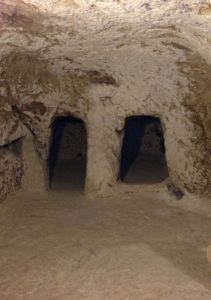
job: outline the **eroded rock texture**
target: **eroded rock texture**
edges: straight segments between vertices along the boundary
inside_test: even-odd
[[[207,250],[207,253],[208,261],[211,265],[211,241],[210,239],[210,244]]]
[[[21,181],[23,173],[23,165],[21,157],[21,141],[19,140],[14,142],[9,145],[4,146],[0,148],[0,199],[4,199],[9,193],[21,187]]]
[[[33,137],[34,148],[40,167],[36,177],[47,178],[47,163],[51,133],[51,124],[57,117],[69,115],[82,119],[86,125],[88,136],[88,156],[86,186],[87,190],[105,191],[109,186],[114,186],[117,181],[125,118],[134,115],[148,115],[160,118],[164,133],[166,153],[170,179],[176,184],[192,193],[208,195],[211,191],[211,89],[210,80],[211,76],[210,5],[209,1],[167,1],[155,0],[146,2],[141,0],[100,1],[94,0],[55,1],[27,0],[0,0],[0,109],[1,121],[0,146],[5,145],[27,135]],[[1,173],[7,190],[20,183],[22,174],[16,166],[17,161],[13,161],[10,176],[2,166]],[[11,151],[8,155],[2,147],[1,166],[6,156],[10,159]],[[7,178],[18,178],[18,182],[7,180]],[[0,191],[3,197],[6,193]]]

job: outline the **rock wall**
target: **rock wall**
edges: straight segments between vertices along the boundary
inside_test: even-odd
[[[141,139],[140,152],[145,154],[158,155],[165,151],[164,142],[163,131],[159,123],[159,121],[155,121],[146,125],[144,131],[143,135]]]
[[[60,143],[60,149],[58,155],[58,160],[73,160],[79,156],[82,157],[86,157],[87,153],[87,140],[86,131],[83,125],[83,123],[77,123],[79,122],[75,123],[67,123],[67,124],[64,129],[63,132]]]
[[[211,264],[211,242],[210,240],[210,245],[208,246],[207,253],[208,262]]]
[[[208,247],[207,250],[207,258],[209,263],[211,264],[211,239]]]
[[[211,194],[211,87],[210,83],[211,73],[211,58],[210,37],[211,27],[209,7],[205,2],[191,1],[168,1],[154,0],[147,4],[141,0],[115,1],[59,1],[20,0],[8,1],[0,0],[1,18],[0,42],[2,46],[0,50],[0,97],[3,107],[0,111],[1,119],[1,129],[0,146],[19,138],[33,136],[34,153],[40,166],[35,172],[42,182],[47,183],[47,164],[51,134],[51,125],[56,118],[62,116],[72,116],[82,119],[86,125],[88,142],[88,152],[86,191],[104,191],[117,184],[119,165],[125,118],[134,115],[148,115],[160,118],[164,133],[166,153],[170,179],[177,185],[194,194]],[[2,168],[2,177],[8,177]]]
[[[21,187],[21,183],[23,174],[23,165],[21,157],[21,141],[19,140],[8,145],[0,147],[0,196],[0,200],[5,198],[11,192],[16,190]]]

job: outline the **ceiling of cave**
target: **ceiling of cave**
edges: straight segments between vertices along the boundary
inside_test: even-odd
[[[211,28],[211,5],[210,1],[188,0],[47,0],[0,0],[0,103],[9,114],[8,104],[12,106],[21,106],[21,110],[29,110],[33,107],[26,106],[34,101],[42,102],[45,98],[45,105],[51,106],[51,101],[55,102],[71,98],[70,105],[74,105],[75,99],[84,92],[87,85],[104,83],[112,87],[125,86],[130,83],[131,94],[152,90],[150,82],[166,85],[169,91],[174,90],[176,81],[181,90],[181,94],[185,95],[190,84],[190,80],[204,81],[211,73],[209,66],[211,59],[211,40],[210,36]],[[153,98],[153,93],[157,98],[158,91],[154,90],[149,97],[147,93],[143,97]],[[34,105],[33,110],[39,114],[38,106]],[[176,71],[179,66],[183,68],[180,74]],[[52,94],[49,99],[42,95]],[[199,85],[194,90],[200,90]],[[169,99],[174,97],[169,94]],[[122,95],[126,94],[123,89]],[[189,65],[185,65],[188,60]]]
[[[184,43],[189,43],[190,48],[193,44],[196,50],[208,57],[210,53],[206,46],[211,43],[209,38],[211,29],[210,16],[211,18],[211,2],[202,0],[154,0],[150,1],[142,0],[37,0],[0,0],[0,35],[1,47],[0,54],[10,51],[12,47],[22,48],[25,50],[39,50],[44,49],[46,54],[51,46],[54,49],[52,54],[49,50],[49,55],[59,56],[63,53],[56,53],[56,50],[61,48],[70,47],[66,52],[71,53],[71,47],[78,47],[79,51],[87,42],[87,47],[86,51],[92,51],[95,47],[99,55],[108,48],[140,44],[145,40],[157,36],[162,32],[184,40]]]

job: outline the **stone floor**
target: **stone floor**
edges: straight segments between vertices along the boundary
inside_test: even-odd
[[[121,192],[106,198],[86,198],[82,193],[56,190],[44,195],[27,195],[21,192],[0,204],[0,300],[84,300],[99,300],[103,299],[126,300],[156,300],[160,299],[165,300],[211,300],[211,268],[207,261],[206,250],[211,232],[211,210],[202,203],[187,197],[180,201],[174,200],[164,191],[152,190],[139,193],[123,192],[124,184],[120,185]]]

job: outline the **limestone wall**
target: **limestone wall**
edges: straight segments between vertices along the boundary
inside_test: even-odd
[[[155,122],[154,124],[153,122],[146,125],[145,128],[141,141],[140,150],[141,153],[156,155],[161,153],[165,150],[164,147],[163,142],[164,144],[163,137],[163,132],[159,122]]]
[[[117,184],[119,165],[125,118],[134,115],[150,115],[160,118],[164,132],[166,153],[170,177],[173,182],[192,193],[211,194],[211,87],[210,83],[211,73],[211,56],[210,39],[211,25],[209,12],[196,1],[185,1],[182,6],[180,1],[151,1],[149,10],[141,1],[76,1],[63,5],[58,1],[47,1],[38,8],[38,0],[22,2],[24,1],[12,1],[0,2],[5,17],[1,17],[0,50],[0,96],[7,108],[0,111],[2,126],[0,146],[19,137],[33,137],[34,157],[40,167],[35,171],[43,183],[47,183],[47,164],[51,134],[51,125],[56,118],[62,116],[74,116],[83,120],[86,126],[88,142],[88,154],[86,187],[88,191],[104,191]],[[2,178],[8,176],[2,168]],[[10,114],[8,118],[4,117],[7,110]],[[27,133],[23,132],[21,128],[27,128]]]
[[[61,145],[59,151],[58,156],[58,160],[70,160],[74,159],[79,156],[82,157],[86,157],[87,151],[87,140],[86,131],[82,124],[80,123],[67,123],[67,124],[64,129],[61,139],[60,144]]]
[[[23,174],[23,164],[21,158],[21,141],[16,141],[11,144],[1,147],[0,148],[0,200],[5,198],[8,194],[17,189],[21,187],[21,182]]]
[[[210,245],[208,246],[207,253],[208,262],[211,264],[211,242],[210,240]]]

